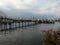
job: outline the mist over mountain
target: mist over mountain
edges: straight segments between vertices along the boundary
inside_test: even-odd
[[[5,13],[1,11],[0,12],[0,17],[3,16],[3,17],[7,16],[6,13]]]
[[[4,11],[4,12],[7,16],[14,17],[29,17],[27,18],[34,16],[35,14],[27,11],[21,10],[13,10],[15,9],[8,11]]]
[[[30,18],[31,20],[32,17],[43,18],[50,19],[51,18],[55,18],[57,17],[53,15],[48,13],[49,14],[41,14],[33,13],[29,11],[23,10],[18,10],[14,9],[9,11],[6,10],[0,11],[0,15],[3,16],[15,17],[19,17],[23,18],[21,17],[26,18]]]
[[[2,10],[7,16],[14,17],[22,17],[27,18],[34,17],[47,18],[57,17],[58,18],[59,17],[60,19],[60,7],[59,3],[60,5],[60,0],[22,0],[24,1],[20,0],[1,0],[0,3],[0,10]]]

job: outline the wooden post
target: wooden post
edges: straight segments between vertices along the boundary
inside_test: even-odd
[[[14,21],[12,27],[14,30]]]
[[[23,27],[23,20],[22,22],[22,29]]]
[[[35,23],[36,25],[36,20]]]
[[[6,30],[7,28],[7,22],[6,24]]]
[[[13,25],[14,25],[14,29],[15,27],[15,21]]]
[[[26,26],[26,20],[25,22],[25,28]]]
[[[1,26],[0,29],[2,32],[2,23],[0,23]]]
[[[15,21],[14,23],[14,29],[15,27]]]
[[[4,23],[4,31],[5,29],[5,21]]]
[[[29,27],[29,23],[28,21],[28,25]]]
[[[15,23],[15,29],[16,27],[16,21]]]
[[[19,29],[20,27],[20,21],[19,23]]]
[[[11,23],[9,23],[9,29],[11,29]]]

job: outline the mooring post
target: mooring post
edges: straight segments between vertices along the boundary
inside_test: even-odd
[[[23,27],[23,20],[22,22],[22,29]]]
[[[15,27],[15,21],[14,23],[14,29]]]
[[[19,23],[19,29],[20,27],[20,21]]]
[[[6,30],[7,28],[7,22],[6,24]]]
[[[5,28],[6,24],[4,21],[4,31],[6,27]]]
[[[16,21],[15,23],[15,29],[16,27]]]
[[[14,26],[13,27],[15,28],[15,21],[13,24]]]
[[[25,28],[26,26],[26,20],[25,22]]]
[[[14,21],[12,24],[12,28],[14,29]]]
[[[19,21],[18,23],[18,28],[19,26]]]
[[[9,29],[11,29],[11,23],[9,23]]]
[[[2,30],[2,23],[0,23],[1,27],[0,25],[0,30]]]
[[[28,27],[29,25],[29,20],[28,22]]]
[[[32,19],[31,21],[31,26],[32,24]]]
[[[14,28],[14,23],[12,23],[12,28]]]
[[[31,24],[32,26],[32,21]]]

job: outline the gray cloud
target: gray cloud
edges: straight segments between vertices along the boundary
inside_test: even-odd
[[[60,6],[59,3],[60,5],[60,0],[8,0],[10,1],[6,0],[5,1],[3,0],[2,1],[0,0],[1,4],[0,2],[0,9],[4,11],[5,13],[5,11],[9,13],[9,14],[14,16],[14,15],[18,16],[16,15],[20,16],[23,15],[24,16],[30,15],[28,16],[32,15],[36,15],[37,17],[37,14],[44,15],[44,14],[48,14],[48,13],[52,15],[56,15],[60,16],[60,12],[59,14],[60,10]],[[20,15],[20,14],[21,14],[21,15]]]

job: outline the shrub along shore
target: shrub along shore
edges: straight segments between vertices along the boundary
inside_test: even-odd
[[[46,30],[43,31],[44,35],[43,42],[44,40],[44,45],[60,45],[60,31],[53,31],[52,29],[50,30],[44,31]]]

